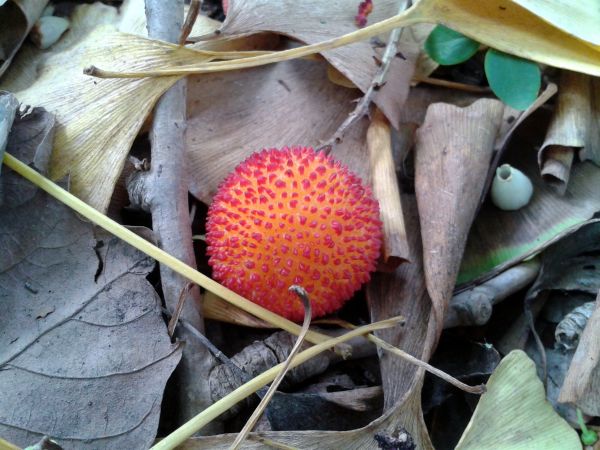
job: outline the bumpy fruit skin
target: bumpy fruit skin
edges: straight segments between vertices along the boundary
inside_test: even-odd
[[[301,285],[309,293],[314,317],[319,317],[337,310],[369,279],[378,258],[382,239],[378,205],[369,188],[364,186],[359,177],[331,158],[310,148],[297,147],[270,149],[255,153],[239,165],[221,184],[208,213],[206,240],[214,278],[229,288],[252,301],[291,320],[300,321],[304,315],[302,304],[296,296],[287,290],[291,284]]]

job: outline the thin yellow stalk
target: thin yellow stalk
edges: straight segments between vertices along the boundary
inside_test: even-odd
[[[445,381],[463,391],[474,394],[484,394],[486,389],[484,385],[471,386],[462,382],[443,371],[427,363],[390,344],[384,340],[374,335],[370,334],[364,337],[379,347],[395,355],[416,366],[421,368]],[[346,321],[333,319],[335,320],[329,320],[319,321],[319,323],[326,323],[338,325],[347,329],[356,329],[356,326]]]
[[[244,58],[240,60],[224,61],[208,63],[204,62],[197,64],[169,69],[133,72],[118,72],[103,70],[94,66],[87,67],[83,72],[89,75],[102,78],[135,78],[165,76],[185,75],[225,71],[254,67],[302,57],[344,46],[387,32],[395,28],[411,25],[422,21],[421,12],[413,7],[398,15],[336,38],[310,45]]]
[[[0,439],[0,450],[21,450],[21,448],[1,438]]]
[[[285,363],[280,363],[264,372],[241,386],[206,409],[159,442],[154,445],[151,450],[169,450],[178,446],[217,417],[273,380],[282,369]],[[370,333],[370,332],[395,326],[403,321],[403,317],[395,317],[354,329],[343,335],[319,344],[299,353],[290,363],[290,368],[294,368],[321,353],[352,338]]]
[[[236,306],[273,325],[296,335],[302,331],[300,326],[248,300],[225,287],[164,251],[93,208],[8,153],[5,153],[3,160],[4,164],[84,217],[161,263],[193,282],[212,292]],[[306,336],[306,340],[315,344],[328,341],[331,337],[314,331],[309,331]],[[346,345],[337,349],[346,357],[351,349]]]

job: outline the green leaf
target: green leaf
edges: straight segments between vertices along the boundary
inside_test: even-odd
[[[433,30],[428,37],[424,46],[426,52],[432,59],[441,65],[453,65],[461,63],[472,57],[477,51],[480,45],[479,43],[453,30],[442,25],[438,25]]]
[[[533,449],[556,450],[581,450],[578,434],[566,421],[555,412],[547,400],[542,382],[537,376],[535,364],[525,353],[519,350],[513,350],[502,360],[489,379],[487,385],[487,392],[482,395],[472,417],[455,449],[458,450],[529,450]]]
[[[490,48],[485,55],[485,71],[490,87],[496,96],[509,106],[519,110],[524,110],[534,102],[540,89],[541,83],[541,73],[538,65],[534,62],[501,52]]]

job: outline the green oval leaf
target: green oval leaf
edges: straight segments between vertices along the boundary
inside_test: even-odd
[[[490,87],[496,96],[508,105],[518,110],[523,110],[530,106],[535,100],[540,89],[541,83],[541,73],[538,65],[534,62],[501,52],[490,48],[485,55],[485,71]]]
[[[476,53],[479,47],[479,43],[453,30],[442,25],[438,25],[433,30],[428,37],[424,46],[426,52],[432,59],[441,65],[453,65],[461,63],[467,60]]]

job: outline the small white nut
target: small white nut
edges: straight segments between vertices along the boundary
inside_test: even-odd
[[[494,205],[503,210],[508,211],[514,211],[523,207],[529,203],[533,194],[533,186],[531,181],[524,173],[508,164],[504,164],[497,168],[491,189],[491,198]]]

